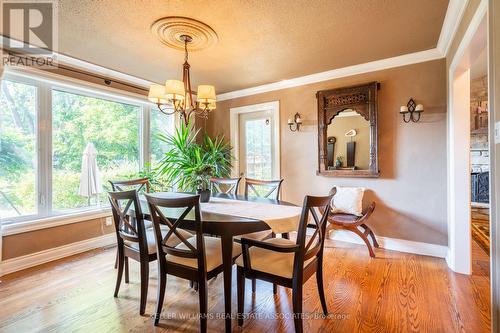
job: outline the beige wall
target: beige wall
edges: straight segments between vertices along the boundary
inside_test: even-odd
[[[2,247],[2,261],[52,248],[96,237],[114,232],[114,226],[105,226],[105,218],[100,218],[61,226],[12,235],[4,236],[1,243]],[[83,72],[79,72],[66,68],[61,67],[50,71],[55,74],[105,86],[103,78],[97,77]],[[147,91],[114,80],[109,86],[124,91],[147,95]]]
[[[280,100],[281,144],[281,175],[285,180],[283,186],[283,199],[300,204],[305,194],[325,194],[333,185],[348,186],[365,186],[368,190],[365,199],[365,204],[372,200],[376,200],[377,208],[370,223],[378,235],[445,245],[447,241],[446,198],[446,86],[445,59],[365,74],[219,102],[216,110],[212,112],[205,127],[209,134],[223,133],[229,139],[229,109],[233,107]],[[320,90],[365,83],[378,80],[381,84],[379,94],[379,162],[381,174],[379,179],[349,178],[334,178],[317,176],[317,113],[315,93]],[[420,123],[404,124],[398,112],[400,106],[406,104],[410,96],[425,106],[425,112]],[[300,132],[291,132],[285,122],[297,112],[301,113],[305,123]]]
[[[335,117],[332,121],[327,130],[327,135],[336,137],[336,141],[334,149],[334,164],[338,155],[342,156],[342,162],[343,166],[346,166],[347,160],[347,149],[346,144],[351,141],[351,136],[346,138],[345,133],[352,129],[355,129],[357,133],[355,137],[352,138],[352,141],[356,142],[355,149],[355,166],[359,169],[369,169],[370,155],[369,151],[370,149],[370,123],[360,115],[355,116],[343,117]]]
[[[5,260],[37,252],[88,239],[114,232],[114,226],[105,226],[105,218],[99,218],[55,227],[37,230],[3,237],[2,252],[2,260]]]

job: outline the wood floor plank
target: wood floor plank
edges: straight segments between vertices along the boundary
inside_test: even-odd
[[[325,256],[324,276],[326,300],[331,315],[323,317],[314,275],[304,286],[304,311],[308,319],[304,320],[305,332],[463,332],[481,333],[490,331],[490,309],[488,256],[473,244],[473,274],[469,276],[452,273],[441,259],[376,249],[377,258],[370,258],[364,246],[328,241]],[[130,266],[130,284],[122,284],[118,298],[113,297],[116,272],[114,267],[115,248],[108,248],[88,252],[3,277],[0,287],[0,332],[198,332],[198,294],[183,280],[168,276],[164,309],[159,327],[154,327],[150,318],[155,306],[157,280],[155,263],[151,264],[149,291],[145,317],[138,314],[140,288],[138,266],[134,261]],[[245,312],[248,317],[240,329],[233,320],[233,332],[294,332],[290,289],[279,287],[276,297],[272,292],[272,285],[258,280],[256,294],[251,294],[250,281],[246,281]],[[224,311],[221,276],[209,281],[209,313],[214,318],[208,321],[209,332],[221,332],[225,322],[219,317]],[[233,288],[233,312],[236,313],[236,288]],[[237,285],[233,276],[233,286]]]

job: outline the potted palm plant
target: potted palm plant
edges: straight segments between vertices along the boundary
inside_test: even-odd
[[[204,202],[208,202],[210,198],[210,178],[215,177],[228,177],[231,169],[231,148],[222,135],[212,139],[204,132],[202,143],[198,144],[196,140],[200,130],[194,130],[190,124],[186,125],[182,124],[173,134],[159,135],[158,138],[166,143],[171,148],[165,154],[158,165],[157,172],[163,178],[173,187],[181,191],[196,192],[200,194],[200,201]]]
[[[210,178],[212,178],[214,173],[212,167],[209,165],[202,165],[193,172],[193,176],[196,186],[196,193],[200,195],[200,202],[209,202],[211,194],[210,185]]]

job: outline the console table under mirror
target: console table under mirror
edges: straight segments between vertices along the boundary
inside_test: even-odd
[[[320,91],[317,92],[318,112],[318,175],[341,177],[379,177],[378,160],[377,133],[377,95],[380,85],[377,81],[366,84]]]

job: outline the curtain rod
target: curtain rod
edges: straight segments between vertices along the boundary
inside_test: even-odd
[[[77,69],[73,67],[65,65],[60,65],[56,66],[48,64],[48,66],[52,68],[39,68],[46,71],[51,70],[56,70],[58,69],[67,71],[87,76],[98,79],[103,81],[106,86],[110,86],[114,82],[118,84],[122,85],[142,91],[147,92],[148,90],[142,87],[119,80],[117,80],[87,71]],[[8,50],[6,50],[9,56],[10,57],[14,57],[20,59],[27,59],[30,55],[19,54]]]

